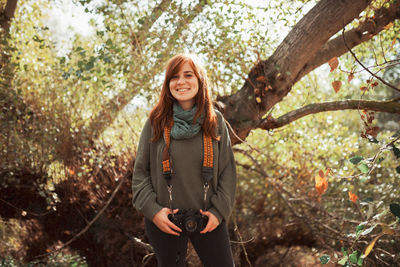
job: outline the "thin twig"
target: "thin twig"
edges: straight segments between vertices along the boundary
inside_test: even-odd
[[[42,217],[52,212],[55,212],[52,210],[50,210],[40,214],[24,210],[25,209],[20,208],[5,200],[0,198],[0,201],[4,202],[5,204],[10,206],[18,210],[23,211],[20,213],[26,213],[26,215],[22,214],[22,216],[30,215],[38,217]]]
[[[246,249],[244,245],[245,243],[245,241],[244,243],[238,227],[237,225],[236,218],[235,216],[232,216],[232,219],[234,224],[235,230],[237,233],[240,241],[239,244],[240,244],[246,259],[246,260],[250,267],[252,267],[252,265],[248,257],[248,254]]]
[[[345,33],[345,27],[343,27],[342,35],[344,43],[349,52],[350,52],[356,61],[369,73],[384,84],[393,89],[399,92],[400,92],[400,89],[389,83],[384,80],[380,77],[371,72],[368,68],[364,66],[362,62],[359,60],[355,54],[347,44],[345,38],[344,31]]]
[[[107,208],[113,199],[125,180],[128,175],[128,173],[124,175],[108,200],[105,205],[91,221],[87,224],[85,228],[84,228],[77,234],[71,239],[67,242],[61,247],[57,249],[47,253],[46,254],[38,255],[37,258],[47,256],[51,254],[57,253],[56,255],[68,246],[86,232],[94,223],[103,213]]]
[[[244,140],[239,137],[234,130],[228,121],[224,118],[224,120],[231,133],[232,133],[234,137],[238,139],[240,142],[245,144],[253,150],[258,152],[259,153],[263,153],[256,148],[251,145],[251,144]]]
[[[387,59],[386,59],[384,50],[382,42],[381,34],[379,34],[380,45],[382,53],[383,58],[385,63],[387,62]]]

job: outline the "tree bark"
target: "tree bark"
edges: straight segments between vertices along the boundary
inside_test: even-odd
[[[257,122],[253,122],[251,128],[261,128],[267,130],[269,130],[281,127],[291,123],[305,116],[312,114],[329,111],[352,110],[365,110],[381,112],[394,113],[400,114],[400,102],[396,101],[377,101],[355,100],[346,100],[342,101],[329,102],[321,103],[317,103],[311,104],[290,112],[276,119],[271,119],[267,118]]]
[[[344,37],[350,49],[362,43],[367,41],[384,30],[386,25],[395,20],[400,18],[400,2],[396,1],[388,8],[384,7],[376,11],[376,15],[361,22],[358,27],[345,32]],[[294,82],[296,82],[314,69],[327,62],[334,57],[339,57],[349,51],[345,44],[341,35],[326,43],[319,49],[317,53],[305,66],[300,72],[297,78]]]
[[[322,0],[299,21],[278,47],[271,57],[266,60],[258,62],[251,70],[243,86],[237,93],[230,96],[217,97],[217,104],[239,138],[233,137],[232,142],[237,143],[246,138],[249,133],[256,125],[252,121],[260,121],[265,114],[276,104],[280,102],[290,91],[293,85],[305,75],[334,56],[339,56],[347,52],[342,36],[336,38],[329,41],[331,37],[342,30],[346,25],[354,20],[370,4],[370,0],[346,0],[342,1],[330,0]],[[361,23],[359,27],[346,33],[353,47],[368,40],[381,31],[385,25],[399,17],[399,3],[394,3],[391,7],[378,10],[373,23],[368,20]]]
[[[0,26],[7,32],[8,32],[12,18],[14,17],[14,15],[17,5],[18,0],[8,0],[5,7],[4,11],[0,14]]]

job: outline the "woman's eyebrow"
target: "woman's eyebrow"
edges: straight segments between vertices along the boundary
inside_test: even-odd
[[[193,73],[193,71],[189,70],[185,71],[183,72],[185,73]]]

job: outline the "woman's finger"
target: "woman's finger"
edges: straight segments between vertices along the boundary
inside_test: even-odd
[[[163,230],[165,233],[177,236],[179,236],[181,235],[177,232],[173,230],[167,226],[166,225],[165,230]]]
[[[217,217],[212,213],[208,211],[206,211],[200,210],[201,214],[208,217],[208,222],[206,226],[200,233],[204,234],[205,233],[213,231],[219,224],[219,221]]]
[[[166,222],[166,223],[168,227],[173,229],[174,230],[179,231],[177,232],[182,232],[182,231],[179,227],[169,220]]]

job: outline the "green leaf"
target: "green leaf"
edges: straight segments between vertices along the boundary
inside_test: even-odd
[[[348,257],[349,256],[347,256],[343,257],[340,261],[339,259],[338,264],[343,265],[345,265],[347,263]]]
[[[341,253],[345,256],[349,255],[347,253],[347,249],[345,247],[341,247]]]
[[[392,149],[394,154],[396,157],[396,158],[400,158],[400,149],[399,149],[394,145],[392,145]]]
[[[358,165],[358,169],[363,173],[368,173],[369,169],[367,164],[365,163],[360,163],[362,164]]]
[[[40,42],[40,43],[44,41],[41,39],[36,35],[32,38],[35,42]]]
[[[356,156],[349,159],[349,160],[352,164],[356,165],[357,164],[364,159],[362,156]]]
[[[393,214],[399,218],[400,218],[400,205],[396,203],[392,203],[391,205],[390,203],[390,210]]]
[[[374,143],[379,143],[379,141],[374,137],[370,135],[367,135],[367,140],[368,138],[369,142]]]
[[[365,227],[364,228],[365,224],[366,223],[363,223],[359,224],[356,228],[356,236],[358,237],[362,231],[363,231]]]
[[[327,264],[330,260],[330,256],[328,255],[324,255],[320,257],[320,260],[321,264]]]
[[[358,266],[362,266],[363,264],[363,260],[364,256],[362,256],[364,255],[360,256],[357,262],[357,264]]]
[[[391,139],[394,139],[400,136],[400,131],[396,132],[393,136],[392,134]]]
[[[85,67],[87,71],[88,70],[89,70],[93,68],[94,67],[94,63],[91,61],[87,63]]]
[[[381,157],[377,159],[379,160],[376,161],[376,164],[380,164],[384,159],[385,158]]]
[[[66,80],[70,77],[70,73],[66,72],[65,71],[62,75],[63,79]]]
[[[108,46],[112,46],[113,43],[111,39],[108,39],[106,42],[107,47]]]
[[[366,223],[364,222],[360,224],[356,227],[356,231],[358,232],[363,230]]]
[[[350,262],[355,264],[359,261],[358,260],[360,253],[357,251],[355,251],[351,254],[350,254],[349,258]]]
[[[141,18],[139,20],[138,18],[138,23],[142,25],[146,22],[143,20],[145,19]]]

